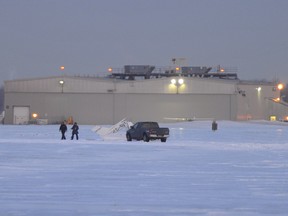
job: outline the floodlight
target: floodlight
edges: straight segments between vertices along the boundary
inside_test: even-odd
[[[176,83],[176,79],[171,79],[171,83],[175,85]]]
[[[277,86],[278,90],[282,90],[284,87],[285,86],[281,83],[280,82]]]
[[[178,78],[178,84],[182,85],[184,83],[184,79],[180,78],[179,80]]]

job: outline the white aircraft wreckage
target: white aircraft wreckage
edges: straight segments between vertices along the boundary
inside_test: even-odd
[[[116,134],[121,135],[119,132],[124,130],[122,129],[125,129],[125,133],[133,124],[133,123],[129,121],[125,118],[123,119],[114,125],[113,125],[110,127],[106,127],[102,125],[96,125],[96,126],[92,128],[92,131],[96,133],[101,137],[104,139],[107,139],[115,137]]]

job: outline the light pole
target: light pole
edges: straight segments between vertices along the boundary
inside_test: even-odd
[[[64,91],[64,80],[63,79],[59,81],[59,83],[61,87],[61,93],[65,92]],[[58,68],[62,71],[62,75],[64,78],[64,74],[65,66],[62,65]]]
[[[171,84],[172,84],[176,86],[176,94],[179,94],[179,87],[184,84],[184,79],[182,78],[177,79],[173,78],[172,80],[171,78]]]

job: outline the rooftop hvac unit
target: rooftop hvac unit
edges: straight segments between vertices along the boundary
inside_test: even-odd
[[[125,65],[124,68],[124,73],[129,74],[139,74],[137,75],[141,74],[145,75],[146,74],[151,74],[152,72],[155,68],[155,66],[147,65]]]
[[[213,68],[209,67],[181,67],[182,73],[185,74],[196,74],[203,73],[207,73]]]

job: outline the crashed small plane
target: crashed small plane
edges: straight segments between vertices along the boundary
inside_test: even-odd
[[[105,127],[100,125],[96,125],[96,126],[92,128],[92,131],[96,133],[102,137],[108,136],[112,134],[114,134],[118,132],[122,129],[124,128],[129,129],[133,124],[133,123],[129,121],[125,118],[123,119],[114,125],[113,125],[110,127]]]

